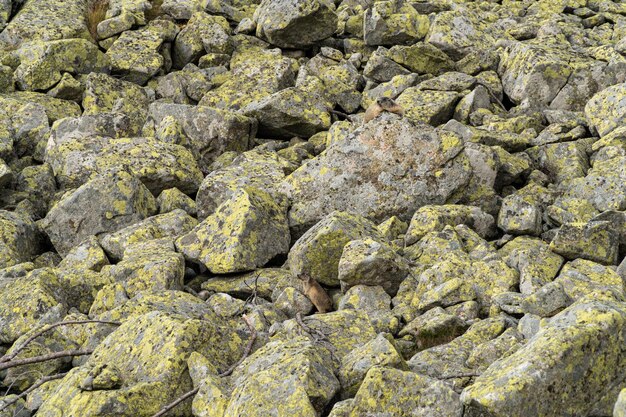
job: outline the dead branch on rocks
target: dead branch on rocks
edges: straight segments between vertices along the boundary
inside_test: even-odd
[[[79,324],[83,324],[98,323],[116,325],[121,325],[121,323],[113,321],[91,320],[78,320],[74,321],[68,321],[55,323],[48,326],[40,330],[31,336],[19,347],[14,350],[11,354],[7,354],[1,357],[0,358],[0,364],[11,361],[13,359],[30,343],[37,338],[47,332],[57,327],[68,325]]]
[[[304,323],[302,316],[299,311],[296,315],[296,321],[301,328],[312,337],[314,342],[324,345],[327,348],[334,360],[339,361],[339,360],[335,354],[335,348],[330,341],[327,336],[320,330],[311,327]]]
[[[82,356],[91,354],[94,351],[90,349],[88,350],[70,350],[55,352],[49,354],[32,357],[28,358],[13,360],[1,363],[0,364],[0,371],[7,369],[30,364],[44,362],[50,360],[73,356]]]
[[[171,403],[167,405],[157,413],[152,416],[153,417],[162,417],[172,409],[176,407],[179,404],[183,402],[187,399],[197,394],[200,388],[196,388],[192,390],[187,392],[181,396]]]
[[[16,403],[20,399],[25,397],[31,392],[38,388],[45,383],[51,381],[55,380],[60,379],[66,376],[68,372],[63,372],[65,373],[60,373],[43,377],[37,381],[30,387],[9,401],[5,402],[3,406],[0,408],[0,412],[1,412],[10,406]]]

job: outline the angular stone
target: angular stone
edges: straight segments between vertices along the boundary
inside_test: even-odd
[[[590,414],[599,400],[606,395],[616,395],[620,388],[612,384],[621,377],[619,371],[626,359],[618,347],[623,336],[626,311],[623,304],[604,301],[587,301],[575,304],[557,315],[532,338],[530,342],[513,354],[490,367],[469,387],[465,389],[461,397],[467,411],[475,413],[488,413],[494,416],[553,416]]]
[[[52,242],[58,252],[64,255],[72,248],[81,243],[91,235],[119,230],[153,214],[156,210],[156,203],[154,198],[147,188],[135,177],[124,171],[97,176],[77,189],[67,194],[52,208],[41,222],[41,226]]]
[[[208,172],[209,166],[218,156],[227,151],[233,151],[242,152],[247,150],[251,147],[256,131],[256,122],[252,119],[230,111],[206,107],[156,102],[150,105],[148,119],[144,128],[144,134],[150,135],[159,125],[164,118],[171,116],[179,122],[185,135],[189,142],[186,146],[191,149],[203,172]]]
[[[226,273],[248,271],[262,266],[277,255],[286,253],[289,248],[290,237],[286,217],[285,209],[278,206],[268,193],[248,187],[237,192],[217,208],[215,212],[190,232],[176,241],[176,247],[190,260],[203,263],[212,273]]]
[[[458,93],[450,91],[443,91],[423,90],[418,86],[406,89],[397,99],[397,103],[402,106],[405,110],[404,116],[409,120],[415,123],[426,123],[435,126],[445,123],[452,118],[456,106],[461,97]]]
[[[118,169],[125,168],[139,179],[157,196],[164,189],[175,187],[185,192],[192,193],[196,192],[201,182],[203,177],[191,152],[183,146],[161,142],[153,138],[123,138],[115,139],[99,137],[69,139],[57,146],[48,149],[46,160],[52,167],[62,187],[76,187],[81,185],[92,175],[106,172],[112,169]]]
[[[0,209],[0,268],[5,268],[33,260],[43,249],[43,244],[42,237],[35,223],[30,218],[25,215],[20,215],[19,212],[11,212]]]
[[[445,383],[423,375],[390,368],[373,367],[367,374],[354,400],[354,405],[349,416],[354,417],[363,416],[369,413],[374,413],[391,417],[399,417],[409,415],[417,417],[461,417],[463,413],[463,408],[458,395]]]
[[[412,5],[394,2],[387,2],[374,4],[373,7],[368,7],[365,12],[363,27],[365,44],[370,46],[383,45],[411,44],[425,37],[431,24],[427,16],[419,14]]]
[[[426,42],[435,46],[457,61],[466,56],[473,50],[486,49],[494,43],[493,39],[488,33],[478,30],[474,22],[479,19],[477,16],[457,10],[445,11],[437,14],[431,25],[426,38]]]
[[[390,48],[387,56],[394,61],[405,67],[414,73],[421,74],[439,74],[451,70],[454,66],[453,61],[443,52],[432,44],[428,43],[419,42],[409,46],[394,45]]]
[[[362,128],[356,130],[344,140],[333,143],[322,154],[306,163],[285,179],[282,184],[293,202],[289,213],[290,225],[294,230],[306,229],[333,210],[349,210],[379,222],[395,215],[405,221],[420,207],[427,204],[442,204],[450,201],[451,196],[467,183],[471,171],[461,141],[457,136],[422,125],[418,127],[407,120],[397,120],[395,115],[382,114]]]
[[[585,106],[585,115],[590,126],[598,133],[600,137],[607,135],[613,130],[621,125],[626,117],[626,83],[608,87],[594,95]]]
[[[198,12],[192,15],[187,25],[179,33],[174,43],[173,60],[173,64],[175,68],[182,68],[188,63],[197,61],[200,56],[208,52],[230,53],[232,50],[232,45],[229,38],[230,32],[230,27],[226,19],[220,16],[213,16],[203,12]]]
[[[263,0],[257,9],[254,16],[257,23],[256,36],[282,48],[302,48],[311,46],[315,43],[331,36],[335,33],[337,26],[337,19],[333,2],[325,0]]]
[[[196,217],[197,211],[196,203],[192,198],[185,194],[177,188],[171,188],[162,191],[157,198],[157,203],[159,207],[159,212],[162,214],[180,209],[185,211],[190,216]]]
[[[92,236],[69,251],[58,266],[59,269],[74,270],[88,269],[96,271],[100,271],[102,267],[109,264],[109,261],[104,251],[95,236]]]
[[[158,35],[148,30],[138,31],[133,31],[129,30],[122,33],[120,37],[113,43],[106,53],[110,60],[111,64],[111,73],[121,80],[128,81],[136,84],[143,85],[159,71],[165,62],[162,56],[159,52],[159,49],[163,43],[163,39]]]
[[[387,244],[378,242],[370,238],[360,240],[352,240],[345,245],[338,265],[338,277],[343,292],[356,285],[367,285],[374,286],[379,285],[392,296],[396,294],[400,284],[409,272],[409,264]]]
[[[86,74],[93,72],[109,72],[109,62],[106,56],[91,42],[85,39],[67,39],[48,42],[30,43],[24,48],[17,51],[21,64],[16,68],[14,76],[18,86],[22,90],[46,90],[52,87],[60,81],[63,73]]]
[[[610,222],[604,221],[595,221],[586,223],[574,223],[564,224],[558,231],[555,237],[550,244],[550,249],[568,259],[583,258],[605,264],[616,264],[618,260],[619,237],[616,231]]]
[[[289,252],[288,259],[288,264],[291,271],[296,276],[303,273],[309,275],[321,283],[326,285],[335,286],[339,284],[338,269],[344,246],[352,240],[370,237],[384,241],[373,223],[357,215],[353,215],[346,212],[332,212],[311,228],[301,237],[297,240]]]

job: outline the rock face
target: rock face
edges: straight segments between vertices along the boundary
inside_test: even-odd
[[[374,120],[365,128],[358,129],[341,141],[331,144],[324,154],[302,166],[283,181],[285,191],[291,198],[292,206],[289,212],[290,226],[294,228],[308,227],[333,210],[352,210],[375,221],[380,221],[392,214],[407,220],[421,205],[444,203],[467,182],[471,169],[463,152],[461,139],[442,134],[430,127],[416,125],[406,120],[395,120],[390,117]]]
[[[158,413],[183,417],[301,416],[320,417],[573,417],[626,416],[625,364],[626,275],[626,2],[614,0],[435,1],[419,0],[0,0],[0,417],[151,417]]]

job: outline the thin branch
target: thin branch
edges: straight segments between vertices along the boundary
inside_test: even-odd
[[[0,363],[0,371],[14,367],[36,363],[44,362],[50,360],[73,356],[82,356],[91,354],[94,350],[65,350],[67,351],[54,352],[49,354],[16,360]]]
[[[91,320],[77,320],[75,321],[68,321],[55,323],[44,328],[34,334],[27,339],[21,346],[17,348],[10,354],[5,355],[0,358],[0,364],[10,361],[16,357],[24,348],[34,340],[45,333],[57,327],[68,325],[79,324],[83,324],[98,323],[116,325],[121,325],[121,323],[113,321]]]
[[[167,405],[157,413],[152,416],[153,417],[161,417],[163,416],[172,409],[189,398],[196,395],[199,391],[199,387],[187,392],[181,396],[171,403]]]
[[[336,349],[334,345],[330,342],[327,335],[322,332],[321,330],[313,328],[304,323],[300,311],[296,315],[296,321],[301,328],[312,337],[314,342],[320,344],[325,345],[331,355],[332,358],[339,362],[339,360],[334,351]]]
[[[242,356],[239,360],[225,371],[219,374],[218,376],[222,377],[230,375],[234,370],[238,366],[244,361],[246,357],[248,357],[252,349],[253,344],[256,339],[257,335],[256,329],[253,326],[249,321],[246,315],[243,315],[242,317],[251,333],[251,336],[246,347]]]
[[[238,361],[225,371],[219,374],[218,376],[222,377],[230,375],[238,365],[240,365],[250,353],[254,342],[257,336],[257,333],[255,329],[249,321],[246,315],[243,315],[242,317],[251,333],[251,337],[246,347],[242,356]],[[199,387],[187,392],[169,404],[168,404],[157,413],[151,416],[154,417],[161,417],[181,403],[191,397],[195,396],[199,392]]]
[[[476,377],[480,376],[482,374],[476,373],[463,373],[465,374],[460,374],[444,376],[438,376],[435,378],[442,380],[453,379],[457,378]]]
[[[65,373],[60,373],[48,376],[42,377],[37,381],[30,387],[21,393],[11,400],[7,402],[0,408],[0,412],[1,412],[10,406],[16,403],[20,399],[25,397],[31,392],[38,388],[45,383],[51,381],[55,380],[60,379],[66,376],[68,372],[63,372]]]

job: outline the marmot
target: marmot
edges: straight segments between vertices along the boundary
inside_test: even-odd
[[[326,292],[316,280],[307,274],[299,274],[298,278],[302,280],[304,293],[309,299],[320,313],[325,313],[333,310],[332,301]]]
[[[363,119],[364,124],[375,118],[380,114],[385,111],[397,114],[403,117],[404,113],[404,109],[392,99],[388,97],[380,97],[374,103],[369,106],[365,112]]]

